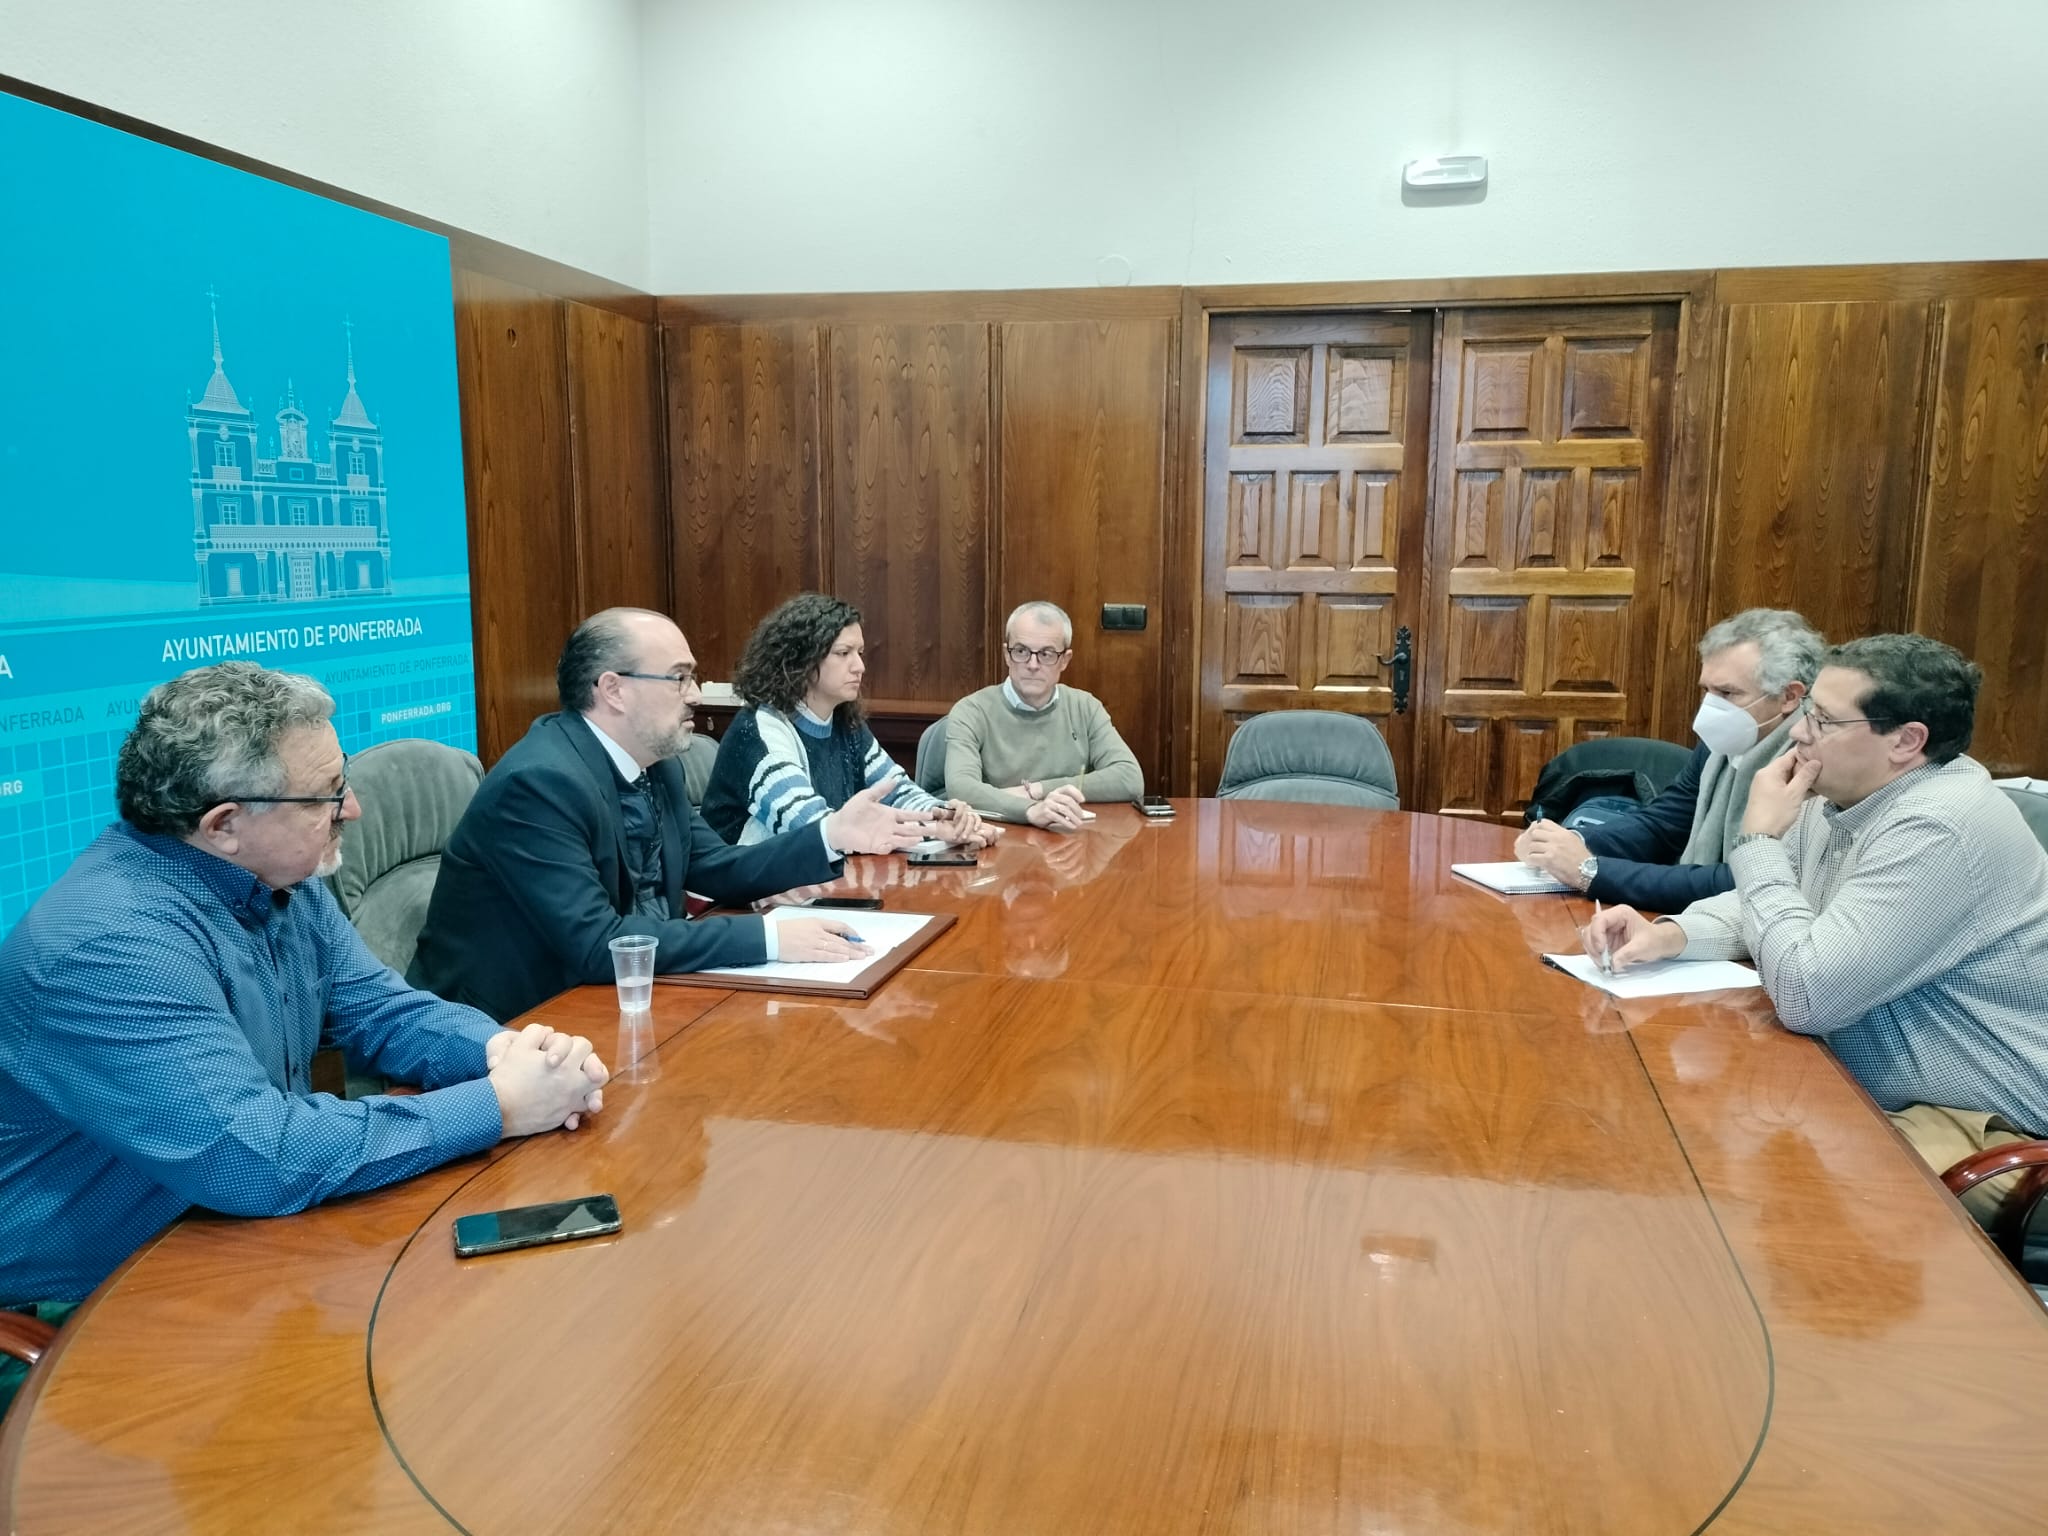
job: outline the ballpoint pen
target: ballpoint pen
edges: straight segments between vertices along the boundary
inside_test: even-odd
[[[1602,905],[1596,898],[1594,913],[1594,919],[1591,931],[1595,938],[1595,945],[1589,945],[1589,949],[1594,949],[1592,957],[1602,974],[1613,975],[1613,969],[1611,952],[1601,927]]]

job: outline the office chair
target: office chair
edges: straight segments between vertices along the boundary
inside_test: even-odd
[[[1989,1233],[1994,1244],[2048,1307],[2048,1230],[2036,1230],[2035,1218],[2048,1194],[2048,1140],[2028,1140],[2007,1143],[1975,1153],[1952,1166],[1942,1176],[1943,1185],[1958,1197],[1976,1184],[2015,1170],[2027,1170],[2001,1204]]]
[[[693,807],[700,807],[717,759],[718,741],[693,732],[680,759],[685,783],[686,798]]]
[[[1219,798],[1344,805],[1391,810],[1400,808],[1394,761],[1377,727],[1362,717],[1329,711],[1275,711],[1255,716],[1243,724],[1229,740],[1217,793]]]
[[[942,715],[924,730],[920,737],[915,757],[914,778],[919,787],[936,796],[945,797],[948,715]]]
[[[363,811],[359,819],[343,825],[343,867],[326,880],[342,909],[374,955],[402,976],[412,961],[437,876],[440,856],[484,774],[479,760],[469,752],[429,740],[407,738],[374,745],[349,760],[348,777]],[[339,1091],[352,1099],[387,1090],[386,1081],[324,1045],[312,1062],[316,1091]]]
[[[1605,737],[1577,743],[1552,757],[1540,772],[1524,813],[1525,826],[1543,819],[1562,824],[1575,808],[1597,797],[1614,797],[1637,804],[1648,804],[1683,773],[1692,755],[1686,747],[1651,738]]]
[[[2048,849],[2048,795],[2009,787],[2005,787],[2005,792],[2015,803],[2037,840]]]
[[[0,1353],[33,1367],[55,1339],[57,1329],[52,1324],[25,1313],[0,1310]]]
[[[9,1310],[0,1310],[0,1357],[5,1357],[4,1368],[0,1368],[0,1414],[8,1412],[32,1376],[35,1368],[51,1346],[58,1331],[56,1325],[37,1316]]]
[[[362,808],[361,818],[343,827],[343,865],[328,881],[340,905],[374,954],[402,975],[411,962],[437,875],[442,847],[453,832],[484,774],[479,760],[469,752],[425,739],[402,739],[376,745],[349,760],[348,777]]]

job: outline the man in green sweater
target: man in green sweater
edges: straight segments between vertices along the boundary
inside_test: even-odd
[[[1059,683],[1072,657],[1072,624],[1066,613],[1050,602],[1024,603],[1011,614],[1004,628],[1008,679],[959,701],[950,712],[946,761],[946,796],[964,801],[983,815],[1063,831],[1078,830],[1087,818],[1086,801],[1135,800],[1144,793],[1141,767],[1095,696]]]

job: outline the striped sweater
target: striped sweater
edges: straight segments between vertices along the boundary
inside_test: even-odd
[[[820,821],[858,792],[893,775],[902,781],[888,803],[907,809],[929,809],[944,803],[922,790],[884,753],[865,723],[848,723],[836,715],[831,723],[821,722],[800,710],[794,717],[760,705],[739,712],[722,739],[700,811],[705,821],[730,844],[750,844]]]

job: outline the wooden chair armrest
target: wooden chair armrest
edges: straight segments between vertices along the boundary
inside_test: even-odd
[[[1960,1195],[1979,1183],[2019,1169],[2048,1167],[2048,1139],[2010,1142],[1978,1152],[1958,1162],[1943,1173],[1943,1182],[1952,1194]]]
[[[33,1366],[54,1339],[57,1331],[53,1325],[23,1313],[0,1310],[0,1352]]]
[[[1988,1231],[1992,1242],[2015,1268],[2022,1270],[2030,1217],[2048,1189],[2048,1139],[2009,1142],[1975,1153],[1952,1166],[1942,1174],[1943,1183],[1956,1197],[1985,1180],[2028,1169],[2002,1201]]]

